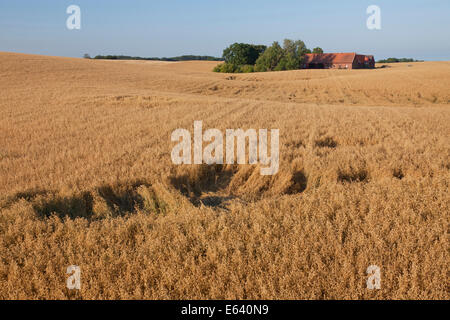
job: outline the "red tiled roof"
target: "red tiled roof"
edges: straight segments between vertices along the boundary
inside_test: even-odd
[[[352,64],[355,58],[356,54],[357,53],[325,53],[323,54],[306,54],[304,63],[320,63],[327,64],[325,63],[332,64]]]

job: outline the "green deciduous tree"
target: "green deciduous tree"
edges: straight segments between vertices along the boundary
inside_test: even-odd
[[[226,63],[229,63],[237,66],[248,65],[254,65],[259,56],[266,48],[266,46],[260,45],[256,45],[241,43],[235,43],[226,48],[223,52],[223,57]]]
[[[294,41],[289,39],[285,39],[283,43],[283,47],[280,46],[278,42],[274,42],[272,46],[266,49],[266,51],[257,59],[255,67],[255,71],[263,72],[266,71],[277,71],[299,69],[303,60],[304,56],[308,51],[304,42],[300,40]]]
[[[319,54],[323,54],[324,52],[322,48],[318,47],[317,47],[313,49],[312,53]]]
[[[274,70],[283,58],[284,56],[283,48],[280,46],[278,42],[274,42],[271,47],[267,48],[259,57],[256,61],[255,67],[255,71],[259,72],[272,71]]]
[[[300,40],[294,41],[289,39],[285,39],[283,45],[283,49],[285,54],[286,64],[286,70],[291,70],[300,68],[304,57],[308,50],[304,42]]]

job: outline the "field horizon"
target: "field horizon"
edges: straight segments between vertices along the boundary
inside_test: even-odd
[[[448,299],[448,241],[450,162],[450,61],[432,61],[388,64],[387,68],[368,70],[302,70],[241,74],[213,73],[214,61],[182,61],[95,60],[0,52],[0,290],[0,299]],[[280,168],[276,176],[260,176],[259,165],[174,165],[171,160],[171,132],[180,127],[192,132],[194,121],[203,120],[203,129],[280,129]],[[82,269],[82,289],[76,292],[66,289],[66,268],[74,264]],[[381,267],[381,290],[367,290],[367,269],[371,264]]]

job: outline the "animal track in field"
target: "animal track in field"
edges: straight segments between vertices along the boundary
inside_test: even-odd
[[[303,170],[292,173],[290,181],[287,187],[279,185],[282,182],[273,177],[261,176],[258,168],[243,167],[236,165],[199,165],[194,167],[187,168],[179,174],[175,174],[170,177],[170,183],[176,189],[194,205],[198,207],[203,206],[218,208],[225,208],[233,201],[244,203],[254,202],[262,199],[274,196],[299,194],[305,191],[307,187],[307,177]]]
[[[61,219],[73,219],[81,218],[91,222],[108,218],[124,217],[141,212],[148,214],[164,214],[169,210],[171,201],[176,198],[177,190],[181,194],[177,201],[184,198],[181,195],[188,199],[191,204],[197,207],[205,206],[217,209],[227,209],[230,204],[234,202],[246,204],[270,197],[284,195],[294,195],[304,192],[307,187],[307,177],[303,170],[293,172],[287,187],[274,177],[261,176],[257,166],[248,167],[236,165],[201,165],[188,168],[180,168],[180,174],[175,174],[169,177],[169,185],[165,184],[161,185],[162,191],[150,183],[144,180],[138,180],[102,185],[90,190],[64,194],[58,192],[40,189],[34,189],[20,192],[9,198],[1,207],[9,206],[20,200],[24,200],[30,203],[34,212],[39,219],[45,219],[55,216]]]
[[[291,148],[296,148],[305,147],[304,143],[302,141],[298,140],[294,141],[288,141],[290,142],[286,143],[286,147]]]
[[[318,147],[323,148],[336,148],[338,144],[337,143],[333,138],[329,137],[324,137],[326,138],[320,139],[315,141],[315,145]]]
[[[230,194],[227,189],[237,168],[221,165],[199,165],[186,172],[176,175],[170,176],[170,183],[195,206],[199,206],[203,205],[211,207],[221,207],[227,201],[235,199],[236,197]]]
[[[338,181],[342,183],[364,182],[367,182],[369,175],[367,170],[365,169],[354,169],[352,168],[348,170],[339,170],[338,173]]]
[[[52,196],[49,198],[38,199],[37,202],[33,204],[33,208],[39,218],[48,218],[55,215],[62,219],[67,218],[71,219],[82,218],[88,218],[92,216],[93,200],[92,194],[89,192],[84,192],[78,195],[66,196]]]
[[[291,181],[291,186],[287,189],[286,194],[296,194],[301,193],[306,190],[308,181],[306,176],[304,172],[302,171],[298,171],[293,174]]]
[[[158,107],[170,106],[179,103],[178,99],[168,96],[160,95],[117,95],[113,96],[104,96],[86,97],[81,99],[82,102],[87,103],[93,103],[94,105],[112,107],[139,107],[145,109],[150,109]]]
[[[155,191],[151,184],[140,180],[111,184],[106,184],[89,191],[77,192],[67,195],[63,195],[59,193],[45,190],[32,190],[18,193],[9,199],[7,206],[12,205],[13,203],[23,199],[31,203],[32,207],[38,218],[45,219],[52,216],[56,216],[61,219],[72,219],[83,218],[89,221],[101,220],[107,218],[123,217],[140,211],[148,213],[164,213],[167,208],[167,203]]]
[[[40,196],[44,196],[50,193],[49,192],[49,191],[43,189],[39,189],[38,188],[34,189],[31,189],[19,192],[10,197],[8,197],[4,200],[0,206],[0,208],[6,208],[12,205],[12,204],[21,200],[30,201],[34,200],[36,197]]]

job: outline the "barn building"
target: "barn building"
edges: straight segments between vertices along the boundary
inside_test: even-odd
[[[332,68],[337,69],[354,69],[375,68],[375,61],[374,56],[370,55],[362,55],[354,53],[325,53],[321,54],[306,54],[302,67],[306,69],[328,69]]]

